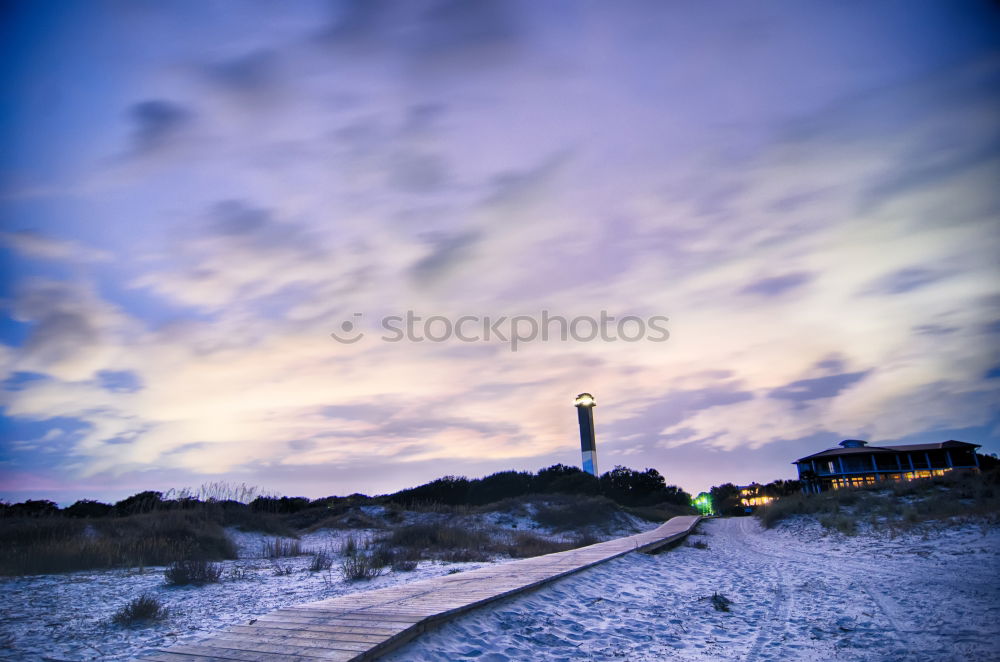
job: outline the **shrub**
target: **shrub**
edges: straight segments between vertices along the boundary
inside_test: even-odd
[[[544,526],[549,527],[557,531],[573,530],[589,526],[608,525],[619,510],[617,505],[606,497],[599,497],[575,496],[556,501],[546,501],[538,505],[534,517],[535,521]]]
[[[422,559],[432,559],[451,562],[487,561],[499,555],[507,555],[513,558],[525,558],[562,551],[596,543],[598,539],[586,532],[569,541],[553,541],[530,532],[501,529],[474,528],[439,523],[435,524],[419,524],[402,527],[381,535],[369,546],[377,559],[387,565],[402,563],[406,565]]]
[[[204,513],[185,511],[158,511],[140,515],[91,519],[58,517],[44,518],[0,518],[0,538],[5,542],[0,548],[0,575],[46,574],[100,568],[163,565],[188,558],[223,559],[237,557],[237,550],[218,523],[207,518]]]
[[[679,487],[665,484],[665,479],[656,469],[648,468],[642,472],[619,465],[612,470],[601,475],[599,480],[603,493],[619,503],[631,505],[650,505],[656,503],[666,502],[684,506],[690,505],[691,496]]]
[[[470,482],[466,477],[446,476],[420,486],[400,491],[391,495],[389,499],[398,504],[410,506],[420,502],[429,503],[439,503],[447,505],[467,505]]]
[[[400,550],[412,561],[416,557],[457,562],[489,560],[491,551],[499,553],[501,546],[496,544],[493,538],[485,530],[439,523],[437,524],[416,524],[397,528],[377,538],[375,542],[378,547],[395,551]]]
[[[359,552],[353,555],[347,556],[341,561],[340,570],[343,578],[348,581],[369,580],[379,576],[383,573],[385,566],[381,563],[380,559],[376,558],[377,555],[364,552]]]
[[[624,507],[625,512],[644,520],[654,522],[664,522],[676,516],[697,514],[690,506],[682,506],[670,503],[661,503],[651,506],[636,506]]]
[[[326,550],[321,550],[313,553],[309,568],[310,572],[316,572],[328,570],[332,567],[333,561],[332,555]]]
[[[202,560],[187,559],[173,562],[164,572],[165,580],[168,585],[176,586],[187,585],[200,585],[218,582],[222,574],[222,565]]]
[[[272,561],[272,574],[275,576],[288,576],[294,573],[294,569],[292,565],[288,564],[283,565],[276,561]]]
[[[124,516],[147,513],[160,508],[162,504],[162,493],[158,491],[144,491],[122,500],[114,504],[114,513],[120,516]]]
[[[168,614],[168,610],[153,596],[144,594],[132,600],[116,612],[112,618],[113,623],[124,626],[130,626],[147,623],[164,619]]]
[[[575,536],[572,542],[572,548],[586,547],[603,541],[589,532],[586,531]]]
[[[345,556],[354,556],[358,551],[358,545],[357,540],[352,536],[348,536],[341,544],[340,549],[340,553]]]
[[[60,511],[58,505],[49,500],[26,500],[26,501],[7,506],[4,510],[4,516],[9,517],[50,517],[58,515]]]
[[[409,560],[401,558],[398,559],[394,559],[391,564],[391,569],[395,572],[410,572],[416,570],[418,563],[416,560]]]
[[[104,517],[109,515],[113,509],[111,505],[92,500],[78,500],[62,512],[68,517],[74,517],[78,518],[87,517]]]
[[[856,522],[853,517],[845,515],[840,515],[835,517],[834,517],[829,525],[823,525],[829,528],[834,528],[841,533],[848,536],[854,536],[857,532]]]
[[[289,537],[294,535],[293,531],[280,515],[259,511],[255,511],[243,504],[234,505],[230,504],[220,504],[217,508],[215,514],[222,526],[232,526],[244,531],[258,531],[269,535]]]
[[[226,576],[226,580],[239,581],[252,579],[254,575],[250,568],[243,566],[232,566]]]
[[[272,540],[265,540],[262,545],[262,558],[277,558],[297,556],[302,555],[301,544],[298,540],[279,538],[275,538]]]
[[[513,558],[526,558],[564,551],[578,546],[571,542],[553,541],[528,532],[515,532],[510,543],[502,550]]]
[[[729,612],[732,601],[722,594],[715,592],[711,598],[711,604],[716,611]]]
[[[809,495],[797,494],[783,497],[765,507],[758,510],[756,514],[763,526],[770,528],[783,519],[793,515],[812,515],[825,527],[837,530],[846,535],[855,535],[858,518],[869,521],[874,526],[905,529],[930,520],[974,516],[995,519],[1000,508],[1000,500],[993,486],[994,477],[991,473],[971,474],[955,472],[942,477],[894,483],[878,483],[864,488],[844,489]]]

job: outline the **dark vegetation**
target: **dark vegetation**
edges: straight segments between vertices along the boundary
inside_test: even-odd
[[[350,581],[373,579],[390,568],[394,571],[413,571],[420,560],[434,560],[450,562],[487,561],[502,555],[514,558],[526,558],[571,549],[596,543],[597,539],[586,534],[581,534],[564,541],[553,541],[527,531],[512,531],[495,528],[462,526],[439,522],[414,524],[393,528],[362,544],[349,537],[341,548],[342,560],[340,566],[341,576]]]
[[[693,514],[688,493],[667,483],[655,469],[639,471],[619,466],[597,478],[574,467],[559,464],[534,472],[505,471],[478,479],[450,476],[392,494],[373,497],[360,494],[314,499],[260,495],[256,489],[219,483],[205,486],[198,493],[144,491],[112,504],[83,499],[62,510],[52,501],[31,500],[15,504],[0,503],[0,575],[40,574],[78,570],[204,562],[236,558],[236,549],[223,530],[228,526],[275,536],[263,546],[262,557],[275,558],[302,554],[295,532],[323,527],[384,529],[387,520],[402,521],[404,509],[455,514],[523,508],[529,499],[537,503],[537,511],[529,513],[545,526],[566,532],[602,525],[622,509],[645,519],[664,520],[677,514]],[[444,525],[433,531],[415,529],[396,534],[400,539],[380,540],[380,561],[406,569],[419,558],[479,560],[494,555],[530,556],[568,548],[574,543],[554,543],[524,531],[502,537],[498,532],[454,530]],[[361,506],[383,506],[387,512],[385,519],[368,515]]]
[[[275,538],[271,540],[265,540],[262,545],[262,550],[261,557],[273,559],[277,558],[298,556],[302,554],[301,545],[298,540],[285,538]]]
[[[904,530],[923,523],[952,518],[975,518],[995,522],[1000,521],[1000,469],[994,468],[979,474],[969,473],[951,473],[941,477],[888,484],[884,483],[862,488],[844,489],[809,495],[797,494],[786,496],[758,510],[756,515],[765,527],[772,527],[782,520],[794,515],[813,515],[826,528],[848,535],[856,534],[860,523],[866,523],[876,529]]]
[[[185,559],[173,562],[164,572],[165,582],[170,586],[201,585],[219,582],[222,575],[222,565],[204,560]]]
[[[0,537],[5,541],[0,550],[0,574],[15,575],[72,571],[80,569],[162,565],[189,558],[236,558],[236,550],[219,522],[199,512],[170,511],[159,513],[148,513],[117,518],[77,519],[55,515],[35,517],[6,517],[0,521]]]
[[[725,595],[715,592],[710,599],[713,607],[718,611],[729,612],[732,602]]]
[[[309,568],[310,572],[318,572],[328,570],[333,566],[333,555],[327,550],[320,550],[313,553]]]
[[[145,594],[132,600],[116,612],[112,618],[112,622],[119,625],[130,626],[145,624],[164,619],[169,613],[155,597]]]
[[[463,477],[447,476],[417,487],[401,491],[384,498],[405,507],[423,503],[435,503],[449,505],[479,506],[531,494],[549,494],[602,495],[623,506],[651,506],[665,503],[685,507],[690,505],[690,495],[674,485],[667,485],[662,475],[655,469],[639,471],[619,466],[597,478],[575,467],[559,464],[541,470],[537,473],[509,471],[501,472],[479,479],[470,479]]]
[[[740,502],[739,488],[731,482],[711,487],[709,492],[714,514],[725,517],[747,515],[745,509]],[[776,499],[801,493],[802,483],[797,480],[784,480],[778,479],[761,487],[761,495],[769,496]]]

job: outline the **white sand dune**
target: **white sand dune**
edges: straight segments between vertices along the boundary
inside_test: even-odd
[[[850,538],[823,534],[813,521],[801,519],[767,532],[751,517],[706,521],[687,545],[655,556],[631,554],[560,581],[538,591],[473,612],[425,635],[383,659],[387,662],[417,662],[475,660],[479,662],[581,660],[735,660],[757,662],[772,660],[877,660],[978,661],[999,659],[1000,647],[1000,529],[966,525],[892,537],[867,534]],[[728,612],[716,610],[711,599],[716,591],[733,601]],[[708,544],[707,550],[691,546],[697,540]]]
[[[1000,528],[971,524],[931,529],[895,538],[867,533],[851,538],[827,533],[813,520],[803,518],[764,532],[752,518],[705,521],[687,544],[655,556],[631,554],[559,581],[540,590],[480,609],[425,635],[387,657],[388,662],[452,661],[657,660],[788,660],[983,661],[1000,659]],[[281,561],[296,569],[290,576],[273,576],[270,561],[252,558],[264,539],[258,534],[233,533],[246,560],[223,562],[227,572],[238,565],[249,572],[248,579],[194,588],[165,588],[161,571],[95,571],[0,580],[0,660],[125,660],[143,651],[193,639],[285,606],[486,565],[422,563],[415,573],[392,573],[365,584],[352,584],[307,571],[308,556]],[[150,591],[174,611],[168,621],[144,628],[109,626],[107,618],[130,597]],[[323,530],[303,537],[306,549],[336,548],[348,532]],[[710,602],[715,591],[732,600],[731,612],[717,611]],[[690,546],[700,540],[708,549]]]
[[[359,592],[510,561],[503,557],[491,562],[449,563],[422,560],[414,572],[390,572],[369,582],[345,582],[335,568],[328,572],[308,572],[311,557],[301,556],[273,561],[259,558],[267,536],[230,529],[228,533],[239,549],[240,560],[221,562],[223,582],[199,587],[168,587],[163,584],[163,568],[96,570],[53,575],[0,578],[0,660],[34,661],[128,660],[141,653],[195,640],[232,625],[245,624],[260,616],[283,607]],[[514,531],[530,531],[548,539],[569,539],[573,532],[551,532],[524,515],[493,513],[456,517],[444,514],[406,512],[403,519],[405,524],[449,521],[453,524],[472,527],[490,525]],[[122,606],[145,592],[158,598],[170,611],[169,619],[133,629],[110,624],[109,619]],[[380,531],[322,529],[302,535],[299,542],[303,551],[327,550],[335,555],[347,536],[363,542]],[[623,536],[658,526],[620,513],[599,533],[601,538]],[[292,570],[289,574],[274,574],[275,563]],[[385,509],[368,509],[367,514],[379,516]],[[231,578],[237,568],[243,574],[241,579]]]

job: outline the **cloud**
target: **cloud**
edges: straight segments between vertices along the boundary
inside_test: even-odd
[[[413,193],[425,193],[437,190],[443,187],[448,179],[446,161],[439,155],[429,154],[411,150],[404,150],[397,153],[390,161],[389,184],[403,191]]]
[[[520,42],[521,32],[517,24],[519,14],[509,3],[498,0],[482,0],[470,3],[459,0],[434,0],[401,4],[377,0],[348,0],[334,6],[339,7],[329,25],[319,34],[320,42],[337,51],[361,55],[381,54],[400,58],[409,65],[420,68],[432,68],[481,66],[503,60],[513,52]]]
[[[23,230],[15,232],[0,233],[0,240],[15,251],[26,257],[43,260],[79,262],[105,262],[111,259],[111,254],[106,251],[88,247],[76,241],[53,238],[35,231]]]
[[[63,379],[87,379],[105,362],[121,339],[122,318],[116,308],[104,301],[87,287],[63,282],[36,279],[23,284],[14,299],[12,309],[14,319],[31,325],[27,337],[8,367],[8,374],[15,372],[30,372],[48,375]]]
[[[363,2],[334,3],[322,45],[315,41],[318,10],[307,4],[273,11],[254,4],[218,14],[176,39],[177,6],[166,4],[123,36],[99,16],[89,39],[124,45],[139,37],[161,45],[98,90],[51,71],[74,117],[30,117],[15,128],[33,147],[11,153],[20,170],[73,161],[54,180],[100,171],[122,136],[120,116],[80,128],[71,119],[98,117],[116,99],[147,99],[129,112],[133,155],[159,154],[182,145],[185,158],[160,161],[154,178],[140,159],[118,164],[112,185],[77,189],[71,205],[24,198],[6,210],[61,237],[87,237],[116,258],[102,264],[99,283],[34,283],[19,273],[14,301],[28,340],[0,348],[11,375],[2,394],[7,417],[40,424],[58,415],[81,422],[57,465],[65,475],[91,474],[121,485],[221,475],[282,476],[288,486],[311,494],[387,490],[454,472],[577,461],[573,394],[595,391],[602,462],[669,467],[694,486],[722,466],[786,475],[787,462],[828,436],[892,438],[981,422],[997,403],[996,380],[982,377],[995,360],[998,294],[995,166],[988,154],[996,121],[984,86],[996,70],[968,60],[969,34],[944,20],[938,41],[915,37],[890,7],[862,17],[833,4],[761,15],[741,5],[725,15],[693,6],[682,11],[593,4],[556,11],[537,3]],[[503,344],[382,343],[376,320],[411,309],[423,314],[669,315],[671,338],[667,343],[527,343],[514,354]],[[84,246],[8,234],[15,251],[49,260],[80,260]],[[362,312],[365,340],[350,347],[333,342],[328,333]],[[922,24],[944,11],[924,6],[904,18]]]
[[[618,420],[609,426],[609,436],[611,440],[626,439],[639,439],[654,441],[658,438],[658,431],[676,426],[695,412],[752,400],[755,396],[751,391],[741,390],[738,384],[726,384],[690,390],[675,390],[665,393],[651,401],[628,418]]]
[[[846,373],[810,379],[798,380],[771,391],[768,395],[772,398],[791,400],[798,402],[834,397],[843,390],[868,376],[867,370],[862,372]]]
[[[412,268],[413,275],[416,280],[424,283],[432,281],[445,274],[451,269],[468,258],[480,238],[478,232],[466,232],[434,238],[431,242],[432,247],[429,253],[415,264]]]
[[[194,113],[185,107],[170,101],[159,99],[151,99],[136,103],[129,108],[128,115],[133,125],[132,139],[133,143],[133,152],[138,155],[151,154],[167,147],[183,134],[184,130],[193,123]]]
[[[133,393],[143,388],[142,381],[136,373],[131,371],[122,371],[102,370],[97,373],[99,383],[102,388],[113,393]]]
[[[222,60],[206,65],[203,70],[204,75],[207,80],[225,91],[244,97],[259,97],[273,91],[278,82],[278,53],[270,49],[259,49],[234,58]]]
[[[144,274],[133,283],[134,287],[145,288],[184,304],[212,310],[239,300],[249,307],[290,287],[330,286],[339,272],[331,258],[335,251],[328,248],[329,239],[296,222],[279,219],[271,209],[256,206],[246,201],[229,199],[212,204],[197,229],[177,238],[179,260],[170,255],[170,265],[164,270]],[[348,279],[352,276],[343,272],[341,278]],[[290,300],[285,303],[286,308],[295,301]]]
[[[750,294],[755,294],[765,296],[779,296],[787,292],[798,288],[810,281],[812,277],[809,273],[793,273],[774,277],[764,278],[745,286],[742,290],[743,293]]]
[[[892,295],[903,294],[926,287],[950,277],[952,273],[921,267],[909,267],[895,272],[881,278],[868,289],[868,293]]]

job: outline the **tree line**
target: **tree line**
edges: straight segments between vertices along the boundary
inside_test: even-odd
[[[572,466],[557,464],[534,473],[526,471],[502,471],[480,478],[446,476],[422,485],[375,497],[359,494],[313,498],[260,495],[246,503],[232,499],[201,498],[183,494],[177,497],[157,491],[143,491],[114,503],[82,499],[63,509],[51,500],[29,500],[14,504],[0,503],[0,517],[37,517],[60,516],[72,518],[122,517],[158,511],[202,509],[206,508],[274,514],[292,514],[311,508],[326,508],[370,504],[397,504],[401,506],[432,504],[478,506],[531,494],[555,493],[605,496],[624,506],[647,506],[665,503],[685,506],[690,505],[691,496],[677,486],[669,485],[656,469],[635,470],[620,465],[598,477]]]

